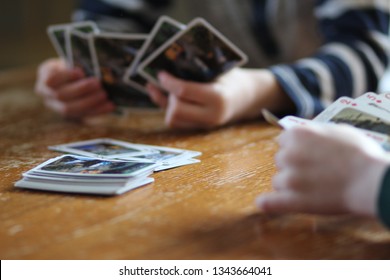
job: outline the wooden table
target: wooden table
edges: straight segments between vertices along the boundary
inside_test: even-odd
[[[161,115],[136,113],[125,116],[106,116],[85,124],[68,122],[45,109],[34,95],[30,81],[22,85],[16,81],[2,77],[5,84],[0,89],[0,259],[390,259],[390,234],[381,225],[374,221],[350,217],[323,217],[304,215],[266,215],[257,211],[253,202],[257,195],[271,190],[271,179],[275,171],[273,157],[277,148],[274,139],[279,133],[277,129],[261,122],[247,123],[207,132],[181,132],[169,131],[163,127]],[[169,170],[154,174],[155,183],[140,188],[117,197],[107,197],[33,191],[15,189],[13,184],[21,177],[21,173],[58,154],[46,148],[51,145],[90,139],[105,137],[140,143],[175,147],[201,151],[201,163]]]

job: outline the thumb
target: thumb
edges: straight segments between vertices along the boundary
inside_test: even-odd
[[[162,88],[171,94],[180,95],[183,93],[184,89],[184,81],[175,77],[167,72],[163,71],[163,72],[158,73],[158,79]]]
[[[208,83],[202,83],[183,80],[172,75],[166,72],[159,72],[158,77],[161,87],[169,93],[174,95],[178,98],[186,101],[200,104],[209,103],[216,99],[217,95],[212,89],[214,88]]]

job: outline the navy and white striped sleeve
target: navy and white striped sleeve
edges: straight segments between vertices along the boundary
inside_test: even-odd
[[[368,91],[376,91],[380,80],[384,73],[389,61],[390,45],[389,28],[390,0],[318,0],[316,6],[316,15],[318,19],[321,31],[325,40],[323,46],[312,56],[288,65],[277,65],[270,68],[285,91],[296,105],[296,115],[307,118],[314,116],[339,97],[344,96],[356,97]]]

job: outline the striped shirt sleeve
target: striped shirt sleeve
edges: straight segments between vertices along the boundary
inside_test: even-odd
[[[344,96],[356,97],[368,91],[376,91],[380,80],[384,73],[389,61],[390,45],[389,28],[390,0],[318,0],[315,11],[324,40],[324,44],[313,56],[297,61],[292,64],[280,64],[270,68],[285,91],[296,105],[296,115],[307,118],[311,118],[317,114],[339,97]]]

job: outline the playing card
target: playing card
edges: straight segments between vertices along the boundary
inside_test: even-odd
[[[122,78],[126,67],[133,62],[138,51],[147,38],[147,34],[130,34],[108,33],[101,33],[94,36],[93,40],[101,77],[103,82],[109,84],[123,84],[123,80]],[[143,92],[146,89],[135,83],[133,86]]]
[[[92,33],[85,33],[81,31],[77,30],[70,30],[70,54],[69,65],[72,67],[78,67],[82,69],[87,77],[95,76],[97,77],[101,76],[98,70],[98,65],[96,60],[96,56],[94,53],[92,38]]]
[[[246,55],[203,19],[197,18],[189,23],[187,28],[175,35],[139,65],[138,72],[152,83],[158,85],[157,74],[161,71],[166,71],[179,78],[199,82],[209,82],[215,79],[220,75],[230,70],[243,64],[247,61]]]
[[[69,26],[69,24],[63,24],[59,25],[53,25],[48,27],[47,32],[51,41],[51,42],[55,49],[59,57],[65,60],[66,62],[68,59],[67,50],[66,35],[66,31]]]
[[[129,64],[131,64],[135,57],[139,49],[145,41],[148,35],[143,34],[130,34],[108,33],[102,33],[93,35],[94,54],[95,52],[98,67],[99,75],[102,81],[103,85],[112,101],[119,106],[123,106],[141,108],[158,108],[150,99],[146,92],[145,88],[139,84],[133,81],[129,81],[126,85],[123,80],[124,73]]]
[[[155,182],[153,178],[145,177],[147,178],[141,177],[143,178],[137,178],[130,180],[123,184],[112,185],[108,185],[100,186],[93,183],[87,184],[68,183],[61,181],[53,182],[55,181],[36,180],[28,178],[24,178],[16,182],[14,186],[21,188],[50,191],[60,192],[75,193],[94,194],[101,195],[119,195],[130,190],[137,188],[150,183]]]
[[[386,94],[380,95],[377,94],[372,92],[369,92],[355,99],[355,101],[361,104],[365,104],[370,108],[375,108],[380,110],[376,112],[382,111],[381,117],[384,118],[382,117],[388,116],[390,121],[390,94]]]
[[[200,160],[191,158],[183,160],[182,160],[175,162],[166,162],[161,164],[157,167],[156,167],[154,171],[157,172],[166,170],[170,169],[187,165],[195,164],[200,162]]]
[[[192,161],[194,157],[200,156],[201,152],[180,149],[174,148],[157,146],[149,145],[140,145],[141,148],[149,149],[158,151],[160,153],[148,154],[132,157],[125,157],[119,156],[118,159],[129,159],[133,161],[140,160],[145,161],[149,161],[157,163],[160,166],[155,169],[155,171],[159,171],[168,169],[180,166],[198,162],[198,160]]]
[[[306,119],[301,118],[293,116],[286,116],[279,120],[279,125],[285,129],[289,129],[296,126],[300,126],[315,125],[315,123],[313,123],[313,121]]]
[[[75,155],[62,155],[62,156],[51,159],[34,168],[30,172],[34,175],[38,175],[45,176],[46,174],[54,176],[58,175],[61,176],[70,176],[76,178],[84,177],[120,178],[125,178],[134,177],[140,174],[143,174],[147,171],[152,172],[156,166],[156,164],[148,162],[135,162],[120,160],[112,160],[79,156]]]
[[[366,104],[361,104],[363,103],[347,97],[342,97],[337,100],[324,111],[315,118],[314,121],[323,122],[346,123],[351,125],[355,127],[379,133],[389,135],[390,133],[390,120],[389,116],[385,115],[381,110],[374,107],[371,107]]]
[[[316,125],[320,123],[320,121],[315,121],[301,118],[293,116],[286,116],[281,119],[279,119],[267,110],[265,108],[262,112],[264,117],[266,121],[273,125],[286,130],[296,126],[303,126],[312,125],[310,126]],[[381,144],[384,149],[388,151],[390,150],[390,145],[388,136],[381,133],[370,131],[363,129],[361,129],[364,134],[369,137]]]
[[[46,174],[36,173],[31,170],[23,173],[23,178],[25,178],[37,181],[43,181],[47,182],[50,181],[53,183],[60,182],[63,184],[67,183],[78,184],[93,184],[97,186],[109,186],[113,185],[115,186],[122,185],[131,179],[133,179],[133,177],[129,179],[128,177],[124,178],[101,178],[95,179],[97,178],[83,177],[74,177],[64,174],[65,175],[53,174]],[[152,173],[148,171],[143,174],[138,175],[137,177],[146,177]]]
[[[125,73],[124,77],[124,81],[131,84],[134,81],[138,83],[144,87],[147,81],[143,77],[138,74],[137,69],[140,63],[142,62],[174,35],[181,30],[185,28],[185,25],[169,17],[165,16],[161,16],[156,23],[151,32],[148,38],[143,45],[136,56],[132,64],[128,68]]]
[[[268,110],[263,108],[261,112],[262,112],[262,115],[266,121],[270,124],[274,125],[275,126],[283,129],[283,125],[282,127],[280,123],[278,122],[281,120],[269,111]]]
[[[82,22],[70,23],[64,24],[52,25],[48,27],[47,32],[51,42],[55,49],[58,55],[63,59],[71,66],[70,61],[70,44],[69,40],[70,30],[73,29],[78,30],[85,33],[97,33],[99,32],[98,28],[94,22],[90,21],[84,21]]]
[[[146,155],[147,154],[159,153],[158,151],[135,144],[122,141],[115,140],[107,138],[102,138],[100,139],[96,139],[71,143],[52,146],[49,147],[50,150],[86,156],[106,158],[130,157]]]

